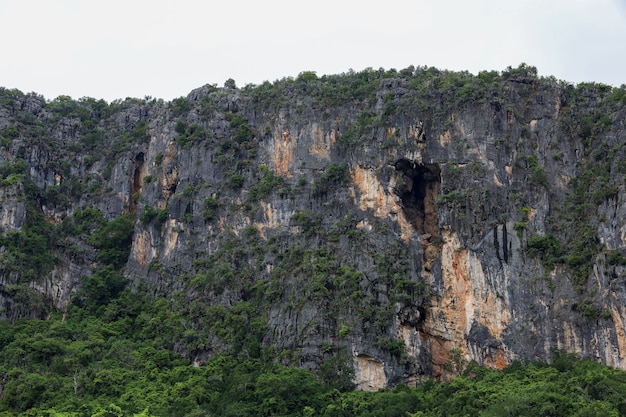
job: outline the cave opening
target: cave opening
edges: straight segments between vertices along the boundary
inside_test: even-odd
[[[129,208],[130,212],[135,212],[137,208],[137,198],[138,194],[142,192],[142,170],[144,166],[145,156],[143,152],[139,152],[135,157],[133,161],[133,170],[131,180],[131,192]]]
[[[441,240],[437,214],[436,199],[440,189],[441,181],[441,170],[438,164],[421,164],[405,159],[400,159],[395,164],[397,174],[395,191],[400,198],[402,207],[405,217],[421,237],[424,247],[425,268],[429,270],[439,250]]]

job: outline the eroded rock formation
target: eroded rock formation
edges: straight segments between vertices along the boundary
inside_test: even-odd
[[[249,353],[251,346],[216,330],[200,306],[217,306],[224,312],[240,311],[243,304],[256,310],[253,316],[241,316],[241,322],[277,360],[313,369],[340,351],[352,354],[356,385],[365,390],[402,382],[413,383],[426,376],[450,377],[469,360],[500,369],[516,359],[549,360],[552,349],[565,349],[626,370],[626,332],[624,146],[626,136],[623,91],[592,84],[576,87],[517,71],[477,76],[420,68],[394,72],[374,71],[313,79],[289,79],[236,90],[205,86],[174,102],[131,100],[109,104],[92,100],[46,99],[3,89],[0,115],[2,176],[0,219],[4,240],[0,255],[0,315],[7,319],[43,316],[49,308],[66,309],[82,281],[98,268],[98,252],[85,234],[49,238],[46,250],[55,256],[32,274],[15,264],[8,239],[38,213],[57,229],[85,209],[99,210],[108,221],[129,212],[137,214],[132,246],[124,272],[132,286],[174,300],[197,332],[195,340],[180,342],[179,353],[194,362],[234,347]]]

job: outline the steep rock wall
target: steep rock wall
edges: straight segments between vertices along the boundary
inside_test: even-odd
[[[48,308],[64,309],[75,297],[83,279],[97,271],[101,259],[88,234],[62,235],[64,225],[88,208],[100,211],[107,221],[134,212],[136,219],[129,258],[123,272],[133,287],[169,298],[189,321],[189,339],[178,342],[177,351],[195,363],[224,350],[253,354],[262,346],[277,360],[312,369],[343,352],[350,353],[357,387],[375,389],[400,382],[414,383],[427,376],[446,378],[460,372],[469,360],[499,369],[518,359],[549,360],[553,349],[572,351],[624,369],[626,352],[624,286],[626,236],[624,192],[624,104],[604,85],[572,86],[527,74],[504,73],[487,78],[415,68],[401,73],[373,71],[314,80],[288,80],[239,89],[206,86],[172,102],[133,100],[109,104],[93,101],[46,100],[5,89],[0,120],[3,169],[0,216],[4,237],[0,260],[8,266],[15,255],[8,236],[34,229],[28,219],[38,214],[55,228],[45,248],[55,259],[42,265],[37,276],[7,266],[0,275],[2,314],[7,318],[43,316]]]

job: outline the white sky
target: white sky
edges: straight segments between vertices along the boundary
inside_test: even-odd
[[[0,0],[0,86],[43,94],[48,100],[66,94],[76,99],[87,96],[110,101],[118,98],[151,96],[167,100],[186,95],[193,89],[206,84],[221,85],[231,77],[241,86],[295,76],[304,71],[316,71],[318,75],[343,73],[351,69],[359,71],[367,67],[389,69],[423,65],[452,70],[501,70],[524,62],[537,67],[540,75],[551,75],[570,82],[595,81],[618,86],[626,83],[626,0],[335,0],[301,2],[290,0]]]

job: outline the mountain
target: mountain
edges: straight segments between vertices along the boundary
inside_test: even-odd
[[[422,67],[397,70],[372,70],[320,77],[314,73],[238,88],[231,79],[222,87],[206,85],[170,102],[149,98],[114,101],[60,97],[50,101],[38,95],[0,88],[0,292],[1,318],[12,323],[20,318],[46,318],[56,311],[70,317],[74,305],[102,315],[109,301],[128,289],[164,302],[181,317],[181,337],[172,344],[173,353],[199,366],[223,352],[258,358],[261,352],[279,362],[315,371],[329,359],[339,358],[352,370],[356,387],[366,390],[455,375],[470,360],[499,370],[516,360],[549,361],[554,350],[570,352],[626,370],[626,204],[625,199],[626,89],[593,83],[573,84],[537,76],[536,68],[523,64],[516,68],[472,74]]]

